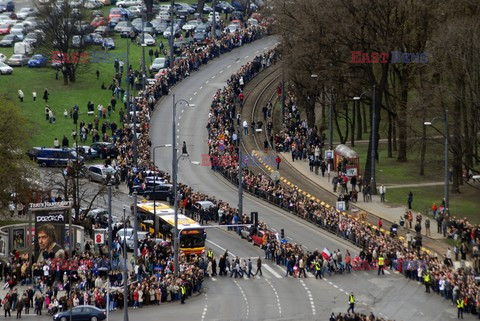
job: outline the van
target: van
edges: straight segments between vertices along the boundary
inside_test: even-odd
[[[27,42],[19,42],[14,44],[14,54],[23,54],[29,56],[33,54],[33,48],[31,44]]]
[[[43,167],[52,166],[65,166],[71,161],[75,161],[77,160],[77,155],[74,150],[66,148],[65,149],[53,148],[35,147],[27,151],[27,155],[34,161]],[[84,159],[82,156],[78,156],[79,164],[84,164]]]

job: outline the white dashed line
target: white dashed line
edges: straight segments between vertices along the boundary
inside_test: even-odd
[[[333,285],[334,287],[338,289],[338,286],[337,285]]]
[[[209,82],[209,80],[208,80],[204,83],[208,84]]]
[[[202,90],[203,86],[201,86],[200,85],[199,90]]]
[[[181,116],[178,117],[180,121],[181,117]]]
[[[267,50],[268,48],[269,47],[264,47],[264,50]]]
[[[189,101],[190,99],[190,102],[193,98],[194,97],[190,97]],[[183,112],[183,111],[182,110],[182,112]]]
[[[244,299],[246,306],[246,315],[245,317],[248,321],[249,311],[249,306],[247,298],[242,288],[235,279],[234,282],[240,290],[241,293]]]
[[[177,132],[179,132],[179,129],[177,129]]]
[[[208,300],[207,293],[205,293],[205,299],[206,301],[204,309],[202,313],[202,315],[201,320],[203,321],[206,315],[208,308]]]
[[[197,95],[197,92],[194,92],[194,96]]]
[[[279,310],[279,314],[280,316],[282,315],[282,311],[280,301],[278,294],[276,290],[269,280],[267,279],[265,279],[268,284],[269,284],[273,291],[276,297],[278,309]]]
[[[228,65],[227,68],[231,68],[232,65]]]
[[[247,57],[246,55],[244,59],[248,59],[249,58],[248,54]]]
[[[259,50],[258,50],[254,52],[256,53],[255,54],[259,53]]]
[[[177,126],[180,126],[180,124],[179,122]]]
[[[220,74],[224,72],[224,70],[222,70],[219,72]]]
[[[312,294],[310,290],[308,288],[303,280],[300,280],[300,282],[305,289],[308,295],[313,315],[316,315],[316,310]]]
[[[210,78],[214,79],[215,77],[215,75],[214,75]]]

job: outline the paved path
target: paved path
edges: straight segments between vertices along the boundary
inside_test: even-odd
[[[388,189],[407,188],[410,187],[420,187],[437,186],[444,185],[444,182],[428,182],[430,183],[412,184],[403,184],[391,185],[385,184],[385,185],[387,188],[387,192],[388,194]]]

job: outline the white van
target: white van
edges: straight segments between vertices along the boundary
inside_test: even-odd
[[[14,54],[23,54],[29,56],[33,54],[33,48],[31,44],[27,42],[19,42],[14,44]]]

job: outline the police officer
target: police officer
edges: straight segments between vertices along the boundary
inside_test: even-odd
[[[379,276],[381,272],[383,276],[384,274],[384,259],[383,254],[380,254],[379,258],[378,259],[378,274]]]
[[[212,250],[210,248],[207,252],[207,258],[209,259],[213,259],[213,257],[214,255]]]
[[[315,271],[315,277],[317,280],[319,276],[321,280],[322,278],[321,272],[322,266],[322,264],[318,258],[314,263],[316,273]]]
[[[426,293],[430,293],[430,274],[428,270],[427,270],[423,277],[426,290]]]
[[[185,301],[184,303],[186,296],[186,288],[184,284],[182,284],[181,289],[181,304],[185,304]]]
[[[351,292],[349,296],[349,307],[347,311],[348,314],[350,311],[351,310],[354,315],[355,313],[354,309],[355,303],[355,298],[353,294],[353,292]]]
[[[458,311],[457,314],[457,318],[463,318],[464,301],[462,297],[459,297],[456,302],[457,303],[457,307]]]

